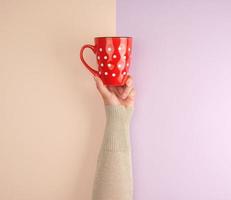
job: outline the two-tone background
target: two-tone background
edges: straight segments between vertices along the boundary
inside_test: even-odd
[[[134,36],[133,62],[131,69],[137,92],[136,107],[131,126],[131,134],[133,151],[134,175],[134,200],[231,200],[231,33],[231,2],[227,0],[164,0],[160,1],[154,0],[83,0],[29,0],[0,0],[0,200],[90,200],[98,150],[102,139],[105,119],[102,101],[97,93],[92,77],[79,61],[79,48],[85,43],[92,43],[95,36],[124,35]],[[96,63],[90,51],[87,56],[91,63]]]

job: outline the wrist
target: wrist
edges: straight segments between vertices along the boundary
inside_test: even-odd
[[[134,110],[132,106],[127,107],[120,105],[105,105],[105,109],[107,122],[118,123],[125,125],[129,124]]]
[[[106,125],[104,139],[104,150],[109,151],[129,151],[130,142],[129,135],[129,130],[130,122],[132,115],[133,111],[133,107],[127,107],[120,105],[105,105],[106,117]]]

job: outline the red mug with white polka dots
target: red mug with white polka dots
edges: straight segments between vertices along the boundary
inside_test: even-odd
[[[124,85],[128,76],[128,73],[131,62],[132,41],[132,37],[94,37],[95,45],[86,44],[82,47],[80,51],[80,58],[83,63],[88,70],[95,76],[99,76],[105,85],[120,86]],[[84,60],[83,53],[86,48],[90,48],[96,56],[97,61],[98,65],[98,70],[94,69]]]

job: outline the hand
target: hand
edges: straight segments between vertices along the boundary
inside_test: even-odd
[[[104,101],[104,104],[107,105],[121,105],[127,107],[133,107],[134,105],[135,89],[134,91],[133,85],[133,81],[131,76],[129,74],[129,76],[124,86],[108,86],[104,85],[102,81],[99,77],[95,76],[94,78],[96,82],[96,86]]]

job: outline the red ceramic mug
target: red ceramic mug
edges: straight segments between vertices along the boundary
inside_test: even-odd
[[[95,76],[99,76],[105,85],[121,86],[125,84],[128,74],[129,68],[131,64],[132,39],[132,37],[94,37],[95,45],[88,44],[83,46],[80,51],[80,56],[81,60],[87,69]],[[86,48],[90,48],[96,56],[97,61],[98,65],[98,69],[96,70],[89,66],[85,60],[84,61],[83,53]]]

